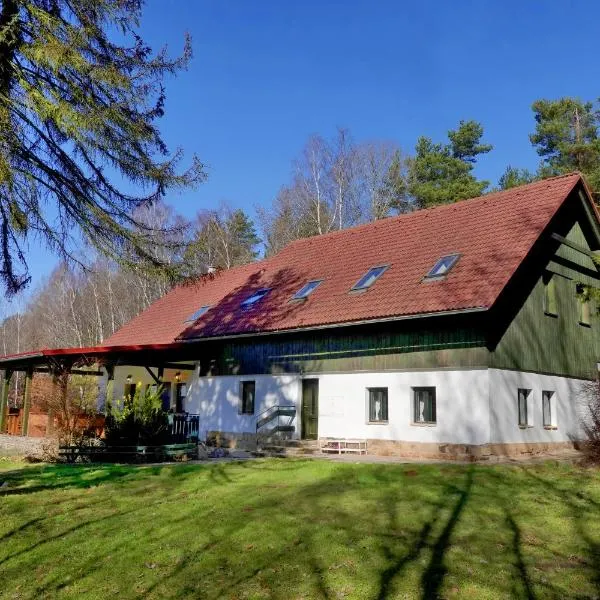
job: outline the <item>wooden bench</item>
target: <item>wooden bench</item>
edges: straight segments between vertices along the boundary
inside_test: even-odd
[[[322,439],[320,442],[320,449],[322,454],[329,454],[333,453],[340,454],[350,453],[359,454],[367,454],[367,440],[349,439]]]
[[[166,457],[173,458],[183,458],[184,456],[188,458],[196,458],[198,450],[197,449],[197,444],[193,443],[184,443],[180,444],[175,444],[167,445],[160,447]]]

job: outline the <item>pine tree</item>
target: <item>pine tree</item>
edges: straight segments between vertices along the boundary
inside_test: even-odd
[[[483,127],[475,121],[461,121],[457,130],[452,130],[448,133],[449,143],[443,144],[433,142],[430,138],[422,137],[416,142],[415,155],[409,162],[408,190],[418,208],[426,208],[440,204],[448,203],[481,195],[490,182],[477,180],[472,171],[479,155],[489,152],[493,147],[488,144],[482,144]]]
[[[540,167],[540,176],[557,175],[574,171],[579,171],[585,175],[586,179],[597,199],[600,192],[600,138],[599,134],[600,116],[592,102],[583,102],[578,99],[566,97],[555,100],[539,100],[533,103],[532,108],[535,114],[536,128],[530,139],[542,159]]]
[[[498,187],[502,190],[508,189],[529,183],[535,180],[536,176],[527,169],[520,169],[509,165],[500,178],[498,182]]]
[[[181,58],[170,59],[163,50],[155,55],[136,32],[143,0],[2,0],[0,9],[0,274],[7,292],[15,293],[29,281],[25,248],[32,237],[40,238],[64,259],[74,260],[74,247],[81,236],[110,258],[122,263],[139,259],[155,268],[167,268],[148,250],[157,237],[132,217],[132,209],[160,198],[170,189],[193,185],[204,179],[203,167],[195,156],[189,169],[180,171],[181,151],[170,154],[157,127],[157,121],[164,113],[165,94],[162,84],[163,78],[184,68],[192,55],[188,38]],[[129,193],[133,185],[140,193]]]

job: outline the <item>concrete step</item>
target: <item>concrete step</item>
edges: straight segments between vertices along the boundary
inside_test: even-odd
[[[281,441],[269,443],[258,443],[257,451],[279,456],[293,456],[312,455],[320,452],[320,447],[317,441],[293,440],[279,440]]]

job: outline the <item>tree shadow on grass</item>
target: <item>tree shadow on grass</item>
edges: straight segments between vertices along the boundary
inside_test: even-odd
[[[451,536],[458,522],[470,496],[473,485],[473,467],[471,466],[467,472],[465,485],[464,489],[452,487],[449,491],[459,496],[455,504],[450,516],[438,538],[433,542],[432,549],[432,555],[428,565],[421,577],[422,596],[425,600],[438,598],[440,593],[447,570],[445,563],[445,556],[450,544]]]
[[[107,483],[113,483],[121,479],[136,476],[136,467],[109,465],[50,465],[39,468],[31,467],[5,472],[0,476],[5,485],[0,490],[0,497],[5,496],[24,495],[38,492],[74,488],[83,489]],[[32,481],[36,481],[31,485],[27,484]]]
[[[542,486],[546,492],[558,498],[569,511],[572,521],[575,525],[578,536],[584,543],[587,550],[586,554],[589,561],[589,567],[593,577],[593,581],[596,591],[600,596],[600,543],[591,536],[586,523],[586,518],[596,520],[600,519],[600,503],[584,492],[584,488],[587,482],[583,471],[578,474],[578,490],[567,490],[554,480],[547,479],[538,474],[537,470],[522,468],[523,473],[529,478]]]
[[[526,502],[546,485],[534,479],[528,487],[516,468],[439,466],[417,467],[407,470],[403,465],[359,465],[280,460],[175,466],[171,468],[140,469],[132,479],[116,478],[114,487],[100,493],[103,499],[119,494],[131,509],[112,514],[106,543],[88,547],[88,554],[46,580],[37,590],[45,594],[88,578],[82,585],[106,586],[106,559],[130,566],[110,585],[129,597],[222,598],[245,596],[268,597],[275,600],[298,596],[329,599],[341,596],[382,600],[410,590],[408,597],[438,598],[447,592],[450,582],[468,581],[471,566],[494,551],[496,541],[503,541],[506,550],[497,567],[509,560],[515,576],[505,581],[486,582],[495,567],[492,563],[476,574],[475,589],[487,586],[500,597],[522,597],[533,600],[539,585],[549,597],[559,597],[563,587],[531,581],[519,523],[535,506],[529,503],[522,513],[520,493]],[[83,538],[73,533],[95,524],[88,514],[85,523],[75,523],[73,530],[51,531],[52,535],[18,550],[18,559],[10,565],[15,574],[29,561],[38,564],[40,554],[33,551],[43,543],[45,557],[60,551],[61,546]],[[8,534],[9,541],[18,540],[18,533],[36,525],[35,517]],[[110,532],[136,527],[134,540]],[[572,502],[580,508],[586,496],[584,489]],[[475,561],[464,560],[470,551],[477,553]],[[145,567],[146,560],[156,561],[156,568]]]

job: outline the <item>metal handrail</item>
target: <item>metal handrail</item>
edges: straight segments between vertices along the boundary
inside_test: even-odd
[[[279,419],[280,416],[287,416],[291,417],[290,424],[296,415],[296,409],[295,405],[273,405],[257,415],[256,420],[256,433],[265,425],[271,422],[275,419]]]

